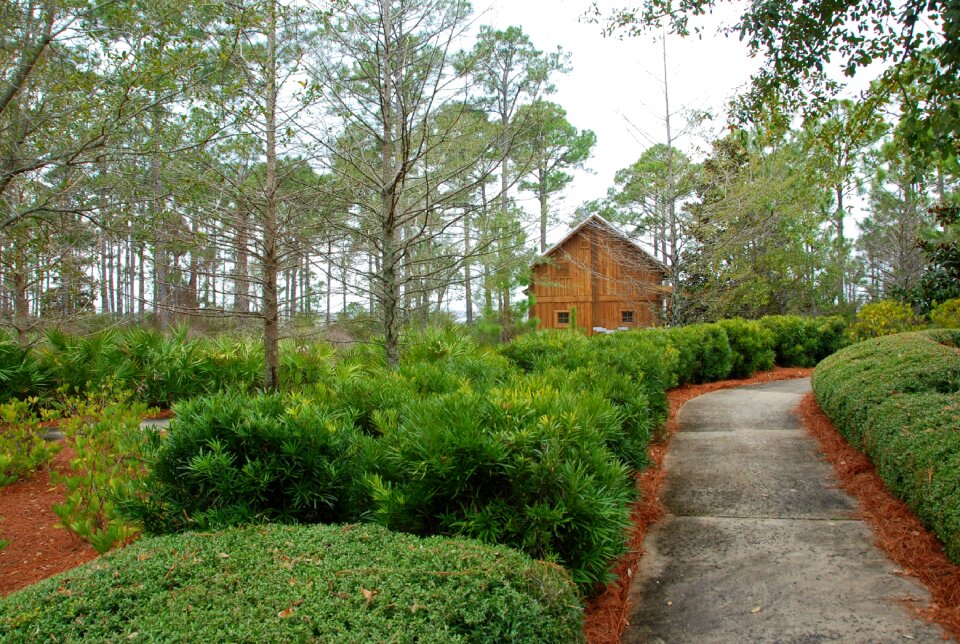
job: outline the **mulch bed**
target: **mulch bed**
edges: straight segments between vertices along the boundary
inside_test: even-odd
[[[51,485],[49,471],[44,468],[31,477],[0,489],[0,537],[11,542],[0,551],[0,595],[5,595],[41,580],[96,558],[97,554],[90,545],[62,528],[54,527],[60,521],[51,508],[52,504],[63,501],[65,494],[64,487]],[[61,472],[67,472],[69,460],[76,456],[72,449],[66,447],[54,457],[50,467]]]
[[[615,644],[619,642],[628,622],[632,607],[628,601],[633,572],[637,570],[643,551],[642,543],[650,527],[664,516],[665,512],[660,496],[666,473],[663,462],[669,447],[670,440],[678,428],[675,416],[684,403],[699,396],[719,390],[766,382],[808,377],[812,374],[813,369],[789,368],[777,368],[770,371],[759,373],[748,379],[722,381],[698,385],[687,385],[668,391],[669,412],[665,435],[661,441],[651,444],[649,448],[650,466],[636,478],[641,497],[632,510],[633,527],[629,536],[628,553],[618,562],[613,571],[616,577],[597,598],[588,601],[586,608],[584,631],[589,644]]]
[[[900,574],[918,579],[931,593],[930,606],[911,606],[920,616],[937,622],[955,639],[960,639],[960,567],[949,560],[936,536],[925,528],[906,504],[891,495],[868,457],[850,446],[841,436],[828,417],[821,411],[812,393],[803,398],[798,410],[806,428],[818,441],[824,454],[833,467],[841,488],[859,501],[859,514],[873,530],[876,544],[900,567]]]

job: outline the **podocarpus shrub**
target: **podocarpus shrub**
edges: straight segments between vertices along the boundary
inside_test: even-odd
[[[696,324],[668,329],[668,337],[670,344],[678,351],[678,359],[676,368],[678,384],[709,382],[726,378],[730,373],[733,363],[733,354],[727,334],[721,326],[714,324]]]
[[[738,318],[733,318],[716,322],[726,333],[731,347],[732,355],[732,364],[729,376],[733,378],[748,378],[758,371],[773,369],[775,356],[773,334],[757,321]]]
[[[848,442],[868,455],[891,491],[909,504],[920,519],[937,533],[952,560],[960,562],[960,425],[960,331],[936,330],[879,337],[850,346],[822,362],[813,376],[813,386],[819,404]]]
[[[838,316],[818,318],[785,315],[783,316],[769,316],[759,319],[760,323],[774,335],[775,363],[782,367],[813,367],[821,360],[850,343],[846,322]]]
[[[508,388],[480,394],[454,394],[430,398],[411,408],[395,429],[381,438],[384,459],[369,480],[374,495],[374,518],[390,528],[422,534],[453,533],[513,546],[535,557],[563,563],[576,581],[588,588],[595,582],[606,580],[612,563],[625,549],[625,529],[629,522],[629,504],[636,492],[628,470],[607,447],[608,442],[623,442],[619,410],[596,394],[558,391],[544,376],[531,376],[515,380]]]
[[[421,538],[390,532],[374,525],[300,526],[269,525],[227,530],[219,533],[191,533],[142,540],[130,547],[0,599],[0,629],[6,642],[53,641],[147,641],[490,642],[582,642],[582,612],[575,587],[560,567],[531,559],[504,547],[494,548],[464,539]]]
[[[585,368],[601,373],[629,378],[644,394],[650,417],[643,419],[637,416],[637,409],[623,409],[629,422],[635,422],[637,429],[658,427],[666,417],[666,389],[676,384],[675,377],[677,354],[661,331],[653,329],[590,337],[567,331],[544,331],[525,335],[502,347],[500,352],[527,373],[541,373],[550,369],[575,370]],[[623,405],[626,400],[621,396],[612,402]],[[580,386],[589,386],[589,382],[573,381]]]
[[[160,533],[186,529],[206,529],[255,522],[337,522],[357,517],[364,510],[359,486],[363,471],[356,459],[361,435],[347,415],[299,399],[285,401],[279,393],[250,397],[238,394],[220,394],[180,403],[176,408],[177,417],[165,438],[154,434],[154,453],[148,460],[150,471],[138,496],[127,501],[126,514],[143,522],[148,532]]]

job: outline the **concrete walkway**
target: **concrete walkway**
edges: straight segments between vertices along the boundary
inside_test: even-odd
[[[895,566],[874,546],[871,530],[855,517],[856,501],[837,488],[831,467],[819,456],[817,442],[806,434],[791,411],[810,388],[808,379],[769,383],[716,392],[689,401],[679,413],[680,432],[675,435],[665,463],[667,474],[663,497],[669,515],[652,529],[644,543],[645,551],[630,594],[635,609],[624,637],[624,642],[868,642],[939,641],[941,629],[912,617],[903,600],[924,603],[929,599],[924,587],[896,573]]]

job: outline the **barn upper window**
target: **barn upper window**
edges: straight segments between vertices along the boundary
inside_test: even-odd
[[[570,311],[556,311],[556,323],[558,326],[563,325],[570,325]]]
[[[565,261],[558,261],[555,266],[556,274],[558,278],[570,278],[570,266],[569,262]]]
[[[621,311],[621,324],[631,324],[635,322],[634,311],[630,310],[628,311]]]

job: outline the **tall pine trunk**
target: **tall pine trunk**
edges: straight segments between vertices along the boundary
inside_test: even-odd
[[[264,226],[263,289],[263,300],[265,389],[269,391],[279,389],[279,325],[277,281],[278,275],[276,190],[277,181],[276,122],[277,89],[276,84],[276,51],[277,9],[275,0],[270,2],[269,11],[267,41],[266,93],[266,165],[265,188],[266,195]]]

